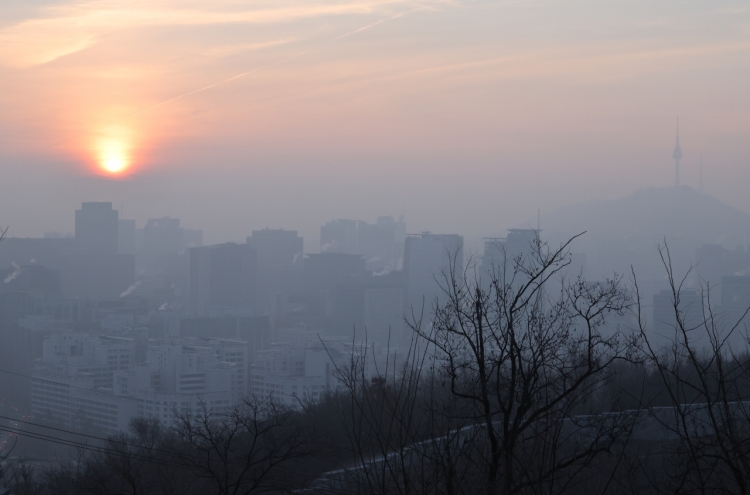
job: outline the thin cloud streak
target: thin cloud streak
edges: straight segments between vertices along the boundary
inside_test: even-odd
[[[253,51],[292,43],[300,39],[295,37],[264,42],[217,46],[207,49],[202,52],[206,56],[211,57],[222,58],[250,51]]]
[[[317,89],[295,94],[294,98],[302,99],[327,95],[359,95],[363,98],[384,93],[397,92],[401,94],[412,91],[422,93],[446,88],[469,87],[501,81],[547,79],[552,76],[561,77],[587,85],[627,78],[637,78],[645,74],[663,71],[671,71],[674,65],[697,64],[716,64],[717,57],[750,52],[750,42],[714,43],[677,48],[643,49],[616,44],[597,46],[595,52],[580,45],[521,53],[506,56],[433,64],[428,60],[419,61],[423,67],[413,67],[414,61],[408,58],[397,60],[389,60],[387,64],[376,62],[369,64],[366,73],[355,73],[344,76],[347,67],[328,66],[321,72],[339,75],[336,80],[327,80],[325,84],[316,85]],[[290,95],[274,100],[288,99]]]
[[[416,12],[422,10],[432,10],[425,7],[419,7],[410,11],[394,15],[386,19],[382,19],[377,21],[373,23],[359,28],[350,32],[344,34],[333,39],[332,41],[336,41],[353,35],[369,29],[378,25],[379,25],[388,20],[394,20],[402,17],[411,13]]]
[[[304,55],[310,52],[310,49],[297,54],[264,66],[249,70],[226,79],[168,99],[158,103],[152,106],[129,115],[127,118],[134,117],[149,112],[167,104],[192,95],[217,87],[246,76],[252,73],[274,66],[279,65]]]
[[[385,20],[384,18],[373,23],[355,30],[348,33],[342,35],[336,38],[334,38],[334,41],[342,39],[355,34],[363,31],[378,25],[384,22]]]
[[[138,2],[123,8],[121,2],[113,1],[88,2],[66,7],[51,7],[45,10],[50,17],[38,19],[31,19],[0,30],[0,64],[12,67],[28,67],[51,62],[56,59],[85,49],[96,43],[97,38],[109,32],[158,26],[186,26],[236,24],[284,23],[303,18],[350,15],[368,15],[387,8],[409,3],[413,0],[383,0],[327,5],[300,6],[252,11],[222,12],[176,8],[154,8],[153,3]]]
[[[279,65],[303,56],[314,49],[310,49],[304,51],[258,68],[252,69],[241,73],[226,79],[177,96],[163,101],[143,110],[131,114],[126,118],[134,117],[149,112],[167,104],[186,97],[220,86],[264,69]],[[417,8],[405,13],[399,14],[376,22],[335,38],[330,41],[335,42],[349,36],[378,25],[388,20],[392,20],[397,19],[405,15],[425,9],[423,8]],[[262,45],[269,46],[269,42],[265,44],[258,44],[258,46]]]

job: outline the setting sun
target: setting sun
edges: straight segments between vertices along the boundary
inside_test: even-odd
[[[123,171],[127,168],[127,161],[126,159],[119,150],[113,150],[108,155],[104,157],[101,164],[104,169],[109,172],[114,173],[119,173]]]
[[[111,127],[100,133],[95,143],[96,159],[98,166],[103,172],[114,175],[119,175],[127,172],[130,167],[132,160],[132,131],[121,127]]]

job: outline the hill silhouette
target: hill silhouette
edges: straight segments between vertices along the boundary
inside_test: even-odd
[[[559,243],[578,233],[587,232],[572,245],[572,250],[586,253],[588,265],[597,276],[613,272],[628,273],[633,265],[640,276],[662,278],[664,270],[655,247],[667,241],[677,273],[684,273],[695,261],[696,250],[706,244],[719,244],[731,250],[747,245],[750,235],[750,215],[688,186],[674,187],[642,189],[626,197],[608,200],[591,200],[566,206],[542,216],[542,238],[553,244]]]
[[[750,214],[727,205],[709,195],[703,194],[688,186],[643,189],[623,198],[608,200],[594,200],[573,204],[544,215],[542,219],[542,228],[556,237],[588,231],[587,237],[616,240],[638,239],[651,242],[660,242],[664,239],[703,244],[721,244],[729,248],[746,243],[750,234]]]

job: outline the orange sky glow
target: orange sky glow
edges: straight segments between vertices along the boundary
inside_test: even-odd
[[[0,6],[0,162],[22,174],[56,174],[107,179],[141,178],[209,171],[222,177],[253,173],[283,183],[291,178],[309,184],[335,175],[355,184],[382,176],[396,177],[427,190],[445,190],[463,183],[516,183],[505,197],[508,223],[517,208],[537,211],[526,197],[541,197],[542,207],[551,208],[577,199],[584,189],[602,195],[624,194],[641,186],[670,184],[675,117],[680,115],[686,181],[697,184],[699,156],[705,158],[707,182],[736,205],[750,209],[750,200],[739,184],[750,182],[750,8],[740,1],[717,2],[636,0],[622,5],[594,1],[484,2],[453,0],[288,0],[251,2],[239,0],[32,0],[7,2]],[[373,191],[367,211],[374,213],[383,198]],[[410,205],[412,193],[404,192],[392,204]],[[434,161],[434,157],[456,157],[456,163]],[[369,160],[375,155],[384,157],[376,166]],[[545,192],[533,196],[523,186]]]

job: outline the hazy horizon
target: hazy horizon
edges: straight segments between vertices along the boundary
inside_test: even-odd
[[[405,215],[409,231],[460,233],[470,238],[496,234],[563,206],[588,199],[624,197],[641,188],[673,185],[675,118],[680,117],[682,184],[698,188],[701,155],[704,191],[743,211],[750,211],[750,200],[743,187],[750,180],[749,43],[750,8],[740,2],[633,2],[620,6],[586,2],[557,3],[388,1],[246,4],[242,2],[137,2],[57,0],[6,4],[0,8],[0,158],[5,173],[1,223],[12,236],[39,236],[46,231],[73,232],[72,212],[83,201],[111,201],[124,218],[178,217],[186,227],[204,229],[206,243],[243,239],[255,228],[297,229],[310,243],[322,223],[338,217],[372,221],[379,215]]]

